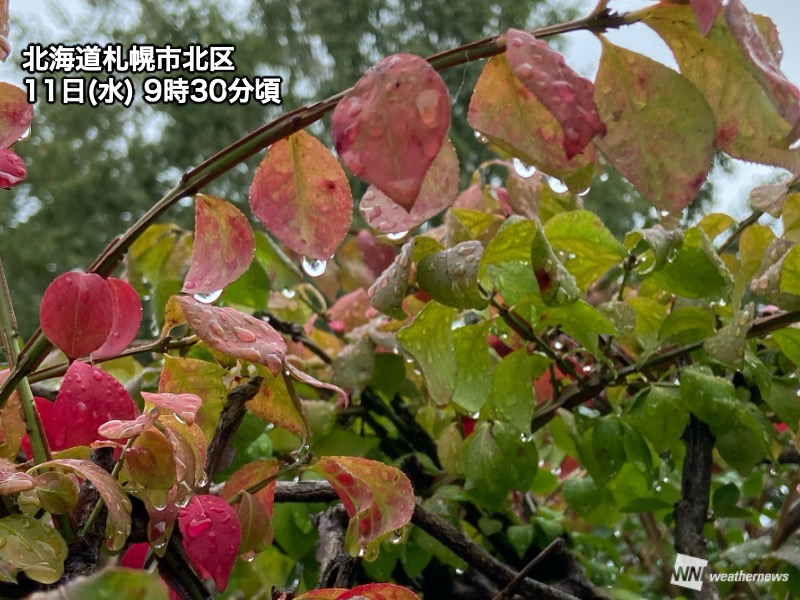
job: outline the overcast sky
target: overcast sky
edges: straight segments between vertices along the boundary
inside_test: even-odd
[[[800,0],[743,0],[750,11],[770,16],[779,29],[784,50],[782,68],[792,82],[800,83],[800,37],[797,33],[797,26],[800,22]],[[747,164],[737,161],[737,168],[732,176],[718,173],[714,175],[721,204],[720,208],[740,218],[749,214],[747,199],[749,189],[758,183],[782,173],[779,169]],[[51,10],[48,6],[57,6],[76,24],[86,19],[87,8],[82,0],[63,0],[56,2],[41,0],[26,1],[10,0],[11,22],[10,39],[13,53],[18,53],[21,46],[19,40],[15,40],[15,20],[41,18],[44,24],[52,27]],[[646,25],[636,24],[617,31],[609,32],[608,37],[614,43],[642,53],[671,66],[675,66],[674,59],[665,44]],[[567,35],[569,47],[566,53],[567,63],[587,77],[593,77],[598,64],[600,49],[598,40],[591,33],[575,32]],[[620,12],[633,10],[653,3],[640,0],[612,0],[609,7]],[[0,79],[20,83],[22,74],[17,70],[12,61],[0,66]],[[580,6],[580,12],[587,15],[596,4],[596,0],[571,0],[569,4]],[[99,42],[86,38],[85,42]],[[234,5],[236,0],[227,0]]]

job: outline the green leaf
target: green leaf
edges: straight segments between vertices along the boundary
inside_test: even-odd
[[[389,267],[385,270],[368,290],[368,296],[373,307],[382,312],[398,319],[406,318],[402,307],[402,303],[407,291],[412,262],[412,255],[416,242],[416,238],[403,246],[400,253]]]
[[[289,289],[303,281],[303,276],[297,267],[274,241],[266,233],[258,231],[255,235],[256,248],[255,255],[255,260],[263,269],[268,276],[270,287],[277,290]]]
[[[740,495],[740,490],[734,483],[728,483],[721,486],[715,490],[712,499],[712,506],[715,517],[740,518],[745,518],[751,515],[751,512],[742,508],[737,505]]]
[[[703,36],[696,28],[694,16],[689,6],[669,3],[662,3],[635,14],[658,33],[674,53],[683,76],[687,78],[701,91],[713,112],[716,125],[716,145],[730,155],[750,161],[783,166],[793,173],[800,168],[800,153],[789,151],[787,145],[792,127],[779,113],[759,80],[763,72],[748,59],[724,19],[718,19],[707,35]]]
[[[612,300],[604,303],[597,306],[598,311],[612,322],[614,326],[622,337],[633,331],[636,325],[636,310],[627,302]]]
[[[548,241],[558,253],[567,269],[574,277],[579,288],[584,291],[595,281],[612,267],[619,263],[627,254],[624,247],[603,224],[598,215],[586,210],[576,210],[562,213],[553,217],[546,223],[544,230]]]
[[[577,286],[575,279],[564,266],[555,253],[548,240],[543,229],[537,224],[536,233],[531,244],[531,263],[543,301],[548,306],[569,304],[575,302],[580,296],[580,291]]]
[[[524,434],[530,432],[530,428],[535,402],[532,382],[534,375],[535,358],[528,354],[527,348],[523,347],[507,355],[496,367],[491,395],[492,416]]]
[[[22,569],[31,580],[46,584],[52,584],[60,579],[64,571],[64,562],[68,554],[67,546],[57,530],[32,517],[24,515],[11,515],[0,519],[0,538],[3,542],[0,546],[0,559],[15,569]]]
[[[663,289],[688,298],[721,298],[732,282],[731,275],[702,230],[696,227],[686,231],[683,246],[677,253],[673,261],[668,263],[662,270],[652,274],[651,281]]]
[[[491,325],[491,321],[483,321],[474,325],[466,325],[453,331],[453,343],[456,366],[456,374],[455,387],[452,399],[454,403],[460,406],[470,413],[479,412],[487,400],[492,390],[492,363],[488,349],[487,338]]]
[[[170,440],[158,428],[152,427],[140,434],[128,450],[123,465],[124,472],[128,478],[128,483],[154,506],[164,506],[167,502],[170,489],[177,483],[176,476],[176,460]]]
[[[708,306],[677,306],[664,318],[659,331],[659,338],[663,340],[674,339],[676,343],[685,344],[708,338],[715,334],[715,316]]]
[[[74,508],[77,503],[79,490],[77,485],[73,479],[66,475],[55,471],[40,474],[36,478],[36,489],[42,508],[46,511],[52,514],[67,514]]]
[[[397,335],[398,344],[416,360],[424,376],[430,396],[438,405],[445,405],[451,401],[455,390],[457,368],[454,352],[453,334],[451,325],[456,313],[456,309],[446,307],[436,302],[429,302],[411,324],[401,329]]]
[[[467,308],[484,309],[488,304],[488,300],[480,291],[477,278],[479,262],[484,249],[480,242],[473,240],[461,243],[445,251],[430,255],[419,262],[416,277],[418,285],[435,300],[447,306],[458,308]]]
[[[703,347],[709,354],[711,358],[735,369],[740,369],[744,364],[745,352],[747,341],[747,334],[751,327],[754,314],[754,305],[751,301],[743,310],[735,312],[731,323],[722,328],[712,337],[705,341]]]
[[[226,287],[221,297],[221,302],[227,305],[233,305],[253,309],[259,309],[266,306],[270,289],[270,284],[266,271],[259,262],[254,260],[242,276]]]
[[[698,224],[698,227],[704,231],[709,240],[714,241],[720,234],[736,225],[736,221],[730,215],[723,213],[710,213],[703,217]]]
[[[784,422],[794,431],[797,432],[800,425],[800,405],[797,394],[798,386],[798,381],[794,378],[773,378],[771,384],[769,393],[764,395],[764,400],[775,413],[780,420]]]
[[[540,322],[553,326],[558,326],[581,343],[584,347],[595,355],[599,355],[598,335],[617,335],[617,330],[611,321],[586,302],[581,300],[565,306],[550,307],[540,315]]]
[[[508,218],[495,236],[486,247],[480,262],[479,277],[483,282],[486,268],[491,265],[498,265],[508,262],[518,262],[529,264],[531,259],[531,245],[537,232],[537,226],[535,221],[516,216]]]
[[[792,294],[796,296],[800,296],[800,246],[793,246],[784,257],[781,277],[780,282],[780,292],[785,293]]]
[[[598,484],[603,485],[615,477],[619,472],[626,460],[627,456],[624,445],[624,429],[622,423],[616,417],[605,417],[597,420],[593,428],[584,433],[581,450],[581,457],[589,472]]]
[[[681,372],[680,381],[680,390],[681,396],[687,408],[701,420],[708,424],[713,431],[722,430],[735,416],[738,406],[733,385],[729,380],[714,376],[698,368],[686,368]]]
[[[660,344],[660,339],[658,335],[662,323],[666,317],[666,310],[663,305],[653,299],[642,296],[636,296],[629,299],[628,303],[633,307],[636,312],[636,325],[633,331],[645,349],[652,349]]]
[[[614,506],[614,499],[610,491],[604,487],[600,487],[591,477],[573,477],[564,481],[562,493],[565,501],[575,511],[586,518],[591,519],[598,518],[602,520],[609,507]]]
[[[640,54],[615,46],[601,36],[602,54],[596,81],[595,95],[602,120],[608,125],[606,135],[597,138],[595,143],[608,161],[646,198],[658,209],[678,212],[690,204],[708,175],[714,148],[714,117],[708,104],[696,87],[676,71]]]
[[[35,595],[38,600],[108,600],[112,598],[116,600],[168,600],[169,596],[167,586],[157,574],[146,571],[123,568],[108,568],[89,577],[82,576],[74,579],[52,591],[39,593]]]
[[[656,224],[651,228],[635,230],[626,234],[624,242],[627,249],[633,251],[643,242],[648,248],[648,252],[640,256],[637,269],[643,276],[663,268],[667,263],[668,259],[676,253],[683,245],[683,231],[679,229],[667,230],[661,224]]]
[[[753,404],[747,404],[735,412],[734,417],[724,428],[712,427],[712,432],[716,437],[716,445],[721,457],[743,475],[748,474],[755,466],[763,461],[769,455],[769,443],[768,438],[771,428],[765,421],[763,416]]]
[[[659,453],[672,449],[680,439],[688,422],[688,414],[680,393],[677,389],[654,386],[638,395],[626,417],[626,421],[632,425],[642,433]]]

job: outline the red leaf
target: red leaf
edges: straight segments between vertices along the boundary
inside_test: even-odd
[[[757,69],[755,75],[768,94],[779,113],[793,128],[790,144],[800,135],[800,90],[786,78],[780,68],[779,60],[772,52],[767,45],[751,15],[740,0],[730,0],[725,9],[725,15],[729,28],[748,58]]]
[[[237,279],[246,271],[252,260],[255,250],[255,241],[249,222],[243,213],[230,203],[220,198],[204,194],[198,194],[195,199],[195,229],[191,265],[185,280],[182,291],[192,293],[210,293],[223,288]]]
[[[169,393],[154,393],[142,392],[141,394],[144,400],[175,414],[182,420],[191,425],[194,421],[197,413],[203,402],[201,398],[196,394],[192,393],[181,393],[177,394]]]
[[[278,472],[280,465],[277,460],[272,459],[268,460],[263,459],[248,463],[232,474],[220,492],[220,497],[228,501],[239,492],[247,489],[273,476]],[[274,481],[269,484],[253,495],[263,506],[270,518],[273,516],[273,511],[275,487]]]
[[[51,450],[58,451],[81,445],[88,445],[97,440],[105,438],[98,433],[98,428],[110,420],[131,420],[136,417],[137,407],[126,390],[114,377],[102,370],[81,362],[75,361],[70,366],[64,378],[54,403],[40,398],[35,399]]]
[[[205,342],[214,348],[230,356],[268,366],[274,375],[279,373],[283,368],[287,346],[281,335],[265,322],[231,308],[221,308],[201,303],[190,297],[184,296],[178,298],[189,326]]]
[[[414,508],[414,491],[408,478],[398,469],[376,461],[355,457],[322,457],[309,468],[329,481],[340,497],[351,520],[347,533],[346,544],[351,554],[357,554],[360,548],[364,548],[375,540],[406,525],[410,521]]]
[[[115,278],[107,278],[107,284],[112,297],[113,313],[111,330],[107,338],[101,347],[92,352],[92,358],[96,360],[113,357],[123,351],[135,338],[142,320],[142,305],[139,296],[133,287],[126,282]]]
[[[409,589],[392,584],[386,583],[372,583],[359,586],[349,589],[334,588],[313,590],[296,597],[295,600],[419,600],[418,596]]]
[[[27,102],[26,92],[22,89],[6,82],[0,82],[0,148],[6,148],[17,142],[29,127],[33,117],[33,106]]]
[[[301,371],[288,362],[287,361],[286,368],[291,376],[301,382],[316,388],[329,390],[335,393],[339,396],[344,407],[348,406],[349,402],[349,397],[347,393],[338,386],[320,381],[307,373]]]
[[[27,174],[26,167],[23,160],[11,150],[4,149],[0,149],[0,188],[5,189],[9,189],[17,185],[23,181]]]
[[[121,560],[119,565],[122,567],[134,569],[143,569],[145,565],[147,556],[150,549],[150,544],[146,542],[140,542],[130,546]]]
[[[341,297],[328,309],[327,314],[330,321],[340,322],[343,327],[343,331],[348,331],[365,324],[369,321],[368,314],[371,309],[371,304],[367,295],[367,291],[363,288],[359,288]]]
[[[580,154],[596,134],[605,134],[605,126],[600,119],[593,97],[594,86],[589,80],[579,76],[567,66],[561,54],[549,48],[546,42],[538,39],[526,32],[509,28],[508,33],[507,57],[514,74],[554,116],[564,131],[564,148],[568,160]]]
[[[198,495],[179,513],[178,522],[183,538],[184,547],[188,556],[202,577],[209,576],[213,578],[217,588],[221,591],[227,587],[228,579],[237,554],[241,538],[241,532],[236,512],[225,500],[216,496],[208,495]]]
[[[711,28],[715,21],[718,12],[722,5],[722,0],[690,0],[691,7],[696,16],[701,33],[705,36]]]
[[[328,260],[346,235],[352,219],[352,196],[347,178],[338,161],[322,143],[302,130],[288,138],[276,142],[270,149],[257,170],[250,188],[250,206],[255,215],[271,233],[291,249],[310,258]]]
[[[398,204],[410,211],[416,201],[426,174],[444,142],[450,122],[450,103],[446,85],[436,71],[422,58],[408,54],[397,54],[385,58],[368,70],[337,106],[332,116],[332,134],[337,151],[348,168],[356,175],[374,185]]]
[[[363,229],[358,232],[356,238],[358,247],[362,254],[364,263],[372,273],[373,277],[377,278],[393,261],[395,257],[395,252],[393,247],[380,242],[367,229]]]
[[[111,293],[105,280],[100,275],[77,272],[67,272],[56,278],[48,287],[44,294],[40,307],[40,321],[43,332],[48,339],[69,357],[73,358],[86,355],[100,347],[106,340],[111,330],[113,319],[113,303]]]
[[[158,413],[150,413],[141,415],[133,420],[111,420],[101,425],[98,429],[98,433],[102,436],[112,439],[127,439],[136,436],[140,434],[154,424],[158,417]]]

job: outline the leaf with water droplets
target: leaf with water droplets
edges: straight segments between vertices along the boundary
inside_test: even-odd
[[[263,421],[285,429],[299,436],[304,440],[308,437],[308,425],[301,407],[287,388],[285,378],[281,375],[276,376],[267,372],[265,368],[259,367],[259,375],[263,376],[263,381],[256,395],[247,402],[247,409]]]
[[[246,464],[232,474],[220,492],[220,497],[229,501],[241,491],[245,491],[277,474],[281,465],[276,459],[260,459]],[[273,515],[275,487],[275,481],[272,481],[261,489],[253,493],[251,497],[255,498],[263,507],[270,519]]]
[[[239,553],[242,557],[263,551],[271,544],[274,537],[274,532],[269,514],[260,502],[256,501],[251,494],[244,492],[237,506],[237,515],[242,532],[242,536]]]
[[[182,393],[181,394],[140,392],[144,400],[174,414],[187,423],[192,425],[198,411],[203,404],[202,398],[196,394],[192,393]]]
[[[99,426],[98,431],[99,434],[109,439],[128,439],[138,435],[153,425],[158,417],[158,413],[149,413],[138,416],[133,420],[111,420]]]
[[[713,156],[715,132],[713,114],[706,100],[693,84],[677,72],[642,55],[614,45],[601,37],[603,51],[596,81],[596,97],[601,115],[608,127],[606,135],[596,140],[596,145],[613,166],[657,209],[678,212],[690,204],[708,175]]]
[[[207,442],[211,440],[215,431],[219,417],[227,397],[227,391],[223,382],[224,369],[217,364],[195,359],[176,357],[165,355],[159,382],[159,393],[176,394],[193,394],[204,399],[196,414],[195,419],[205,435]]]
[[[775,218],[780,218],[788,193],[788,187],[786,182],[774,184],[762,184],[752,189],[749,196],[749,203],[751,208],[755,211],[759,211],[764,212]]]
[[[717,147],[737,158],[767,164],[782,166],[794,172],[800,169],[800,152],[787,149],[796,137],[792,135],[793,126],[780,113],[764,84],[765,72],[749,60],[735,36],[724,20],[718,18],[705,38],[697,28],[695,18],[689,6],[661,3],[634,14],[659,34],[674,53],[682,75],[691,81],[703,94],[715,117]]]
[[[15,465],[11,462],[0,459],[0,495],[9,495],[36,488],[36,481],[32,476],[26,473],[16,471]]]
[[[444,210],[453,203],[458,192],[458,161],[455,150],[450,141],[446,139],[426,174],[418,196],[410,210],[407,210],[373,185],[368,188],[361,200],[359,207],[361,214],[371,227],[382,232],[399,232],[411,230]]]
[[[184,550],[201,577],[212,577],[217,588],[222,592],[227,587],[228,579],[240,546],[241,532],[236,511],[222,498],[210,495],[198,495],[179,513],[178,522],[183,539]]]
[[[152,427],[141,433],[127,451],[123,467],[123,471],[127,477],[129,485],[138,492],[141,497],[155,506],[164,507],[167,503],[170,489],[177,483],[176,462],[172,444],[168,437],[157,428]]]
[[[328,480],[339,495],[350,518],[345,540],[345,546],[352,556],[358,556],[360,550],[367,547],[405,525],[410,521],[414,508],[414,491],[408,478],[398,469],[380,462],[357,457],[341,457],[329,456],[318,459],[309,469]]]
[[[37,494],[43,510],[53,514],[69,514],[75,507],[78,501],[79,489],[74,478],[57,471],[50,471],[37,476],[35,481]]]
[[[67,556],[67,546],[57,530],[30,516],[16,514],[0,518],[0,538],[4,543],[0,545],[0,559],[14,570],[23,570],[29,578],[40,583],[51,584],[59,580],[64,572],[64,562]]]
[[[6,82],[0,82],[0,148],[7,148],[17,142],[30,126],[34,112],[33,106],[27,100],[26,92],[21,88]]]
[[[704,342],[703,346],[711,358],[738,370],[743,367],[747,342],[747,334],[751,326],[754,315],[754,304],[751,302],[743,309],[735,313],[730,324],[718,330],[715,335],[709,338]]]
[[[589,80],[579,76],[565,64],[563,56],[550,48],[545,42],[524,31],[509,29],[506,55],[510,66],[515,76],[526,86],[557,120],[564,133],[564,149],[568,160],[581,153],[595,135],[603,135],[606,127],[600,119],[592,96],[593,86]]]
[[[437,72],[422,58],[408,54],[396,54],[385,58],[368,70],[338,104],[332,116],[332,134],[337,151],[348,168],[356,175],[374,185],[398,204],[409,211],[417,200],[426,174],[444,142],[450,123],[450,103],[446,85]]]
[[[105,280],[98,275],[73,271],[62,274],[50,283],[42,299],[39,312],[42,331],[49,340],[71,358],[87,355],[101,346],[106,340],[111,330],[113,319],[113,303],[111,293]]]
[[[119,566],[128,568],[114,568],[106,567],[101,571],[90,576],[79,576],[48,592],[38,592],[28,597],[31,600],[108,600],[111,596],[116,600],[166,600],[170,597],[166,583],[154,573],[135,569],[139,569],[143,567],[133,567],[123,559]],[[145,543],[132,546],[143,548],[145,552],[150,545]],[[127,556],[132,553],[129,549]]]
[[[205,471],[205,467],[207,456],[207,450],[206,439],[201,429],[196,423],[191,425],[178,420],[174,415],[163,415],[159,418],[159,422],[171,444],[175,458],[176,470],[176,475],[179,482],[184,482],[191,488],[207,484],[202,481],[207,478]],[[186,488],[183,486],[178,486],[179,490]]]
[[[181,296],[179,300],[188,324],[191,328],[203,341],[226,355],[251,362],[268,366],[274,375],[283,369],[286,350],[286,343],[280,334],[266,322],[229,307],[223,308],[201,304],[191,297]]]
[[[451,325],[457,311],[433,301],[427,303],[423,310],[415,317],[413,322],[397,332],[397,341],[403,349],[415,358],[424,376],[428,393],[435,403],[441,406],[448,404],[452,399],[456,381],[456,364],[454,354],[453,334]]]
[[[109,550],[116,551],[121,549],[129,536],[131,528],[131,503],[118,481],[102,468],[87,460],[65,459],[56,459],[34,466],[29,472],[45,469],[64,469],[74,472],[91,483],[105,503],[108,513],[108,517],[106,525],[106,545]]]
[[[369,289],[368,294],[373,307],[382,312],[398,319],[406,318],[402,306],[402,302],[406,295],[412,264],[412,257],[416,238],[403,246],[400,253],[391,265],[386,269]]]
[[[322,260],[329,259],[345,236],[350,225],[352,213],[352,196],[347,178],[339,163],[325,146],[308,133],[300,131],[273,144],[257,170],[250,188],[250,205],[253,213],[271,233],[288,247],[302,255]]]
[[[419,262],[416,277],[418,285],[435,300],[449,307],[484,309],[488,304],[488,300],[480,291],[477,278],[478,268],[484,248],[478,240],[465,241],[444,251],[429,255]]]
[[[97,349],[92,352],[92,360],[99,360],[114,357],[124,350],[135,338],[142,320],[142,305],[141,300],[137,292],[128,282],[115,278],[108,278],[106,282],[108,286],[112,301],[112,324],[108,336],[103,344]]]
[[[246,217],[239,209],[221,198],[199,193],[195,198],[195,220],[194,241],[190,266],[183,285],[182,291],[193,294],[202,293],[210,293],[223,288],[237,279],[246,271],[252,260],[255,250],[255,243],[252,230]]]
[[[388,583],[371,583],[347,589],[332,588],[313,590],[295,597],[295,600],[419,600],[418,596],[409,589]]]
[[[51,450],[58,451],[81,445],[88,445],[99,439],[105,439],[103,435],[98,433],[98,428],[109,421],[118,420],[131,420],[136,418],[138,409],[127,391],[113,376],[99,368],[75,360],[70,366],[65,375],[54,403],[41,398],[36,398],[36,404]]]
[[[19,393],[15,390],[9,397],[5,405],[0,411],[0,459],[13,459],[17,457],[23,437],[25,436],[26,428],[22,415]],[[0,385],[8,377],[9,369],[0,370]]]
[[[536,232],[531,243],[531,263],[539,288],[543,300],[547,306],[571,304],[581,296],[575,279],[564,266],[553,250],[540,224],[536,222]]]
[[[356,341],[343,347],[332,363],[333,373],[333,382],[350,393],[356,399],[360,397],[361,392],[369,382],[373,374],[375,363],[375,345],[368,335],[361,335]]]
[[[625,247],[630,251],[636,250],[641,241],[648,246],[648,251],[653,255],[647,256],[644,252],[640,252],[638,272],[642,275],[646,275],[663,268],[667,263],[668,259],[678,251],[683,245],[683,231],[679,229],[667,230],[661,224],[656,224],[651,228],[635,230],[627,233],[624,240]]]
[[[569,159],[564,148],[566,144],[564,132],[556,119],[526,86],[514,74],[506,56],[500,55],[489,59],[476,85],[470,104],[468,118],[470,125],[489,138],[492,144],[542,171],[563,181],[575,192],[585,190],[591,183],[595,153],[594,147],[590,145],[580,154]]]

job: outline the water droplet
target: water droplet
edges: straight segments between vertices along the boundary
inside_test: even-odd
[[[474,420],[475,420],[479,419],[480,415],[480,412],[474,412],[469,415],[469,417]]]
[[[83,402],[78,402],[76,405],[77,410],[80,412],[84,412],[86,409],[87,408],[85,403]]]
[[[223,290],[221,289],[208,293],[199,293],[193,295],[194,299],[202,303],[209,304],[215,302],[222,294]]]
[[[101,382],[103,378],[102,373],[98,371],[94,371],[93,373],[93,377],[95,380],[96,381]]]
[[[418,94],[415,101],[421,119],[424,124],[430,128],[434,128],[438,126],[439,122],[439,98],[437,92],[431,89],[427,89]]]
[[[358,116],[361,112],[361,102],[356,98],[352,98],[351,102],[347,113],[350,118],[354,118]]]
[[[284,288],[281,292],[281,293],[285,298],[290,299],[294,298],[296,295],[296,291],[292,289],[288,288]]]
[[[528,178],[534,175],[536,171],[535,167],[526,164],[519,159],[515,157],[512,162],[513,163],[513,167],[517,175],[523,178]]]
[[[239,327],[234,327],[234,332],[239,339],[243,342],[247,343],[251,343],[256,341],[256,337],[255,333],[247,329]]]
[[[402,542],[405,537],[405,532],[402,528],[394,531],[389,541],[393,544],[398,544]]]
[[[195,284],[192,282],[186,282],[184,285],[184,289],[189,290],[193,289],[195,288]]]
[[[580,190],[577,194],[577,196],[581,197],[585,197],[590,191],[591,188],[588,185],[586,188],[581,191]]]
[[[188,536],[194,538],[210,528],[212,524],[211,519],[207,517],[198,518],[192,519],[186,528],[186,532]]]
[[[481,143],[485,144],[489,142],[488,138],[481,133],[475,129],[474,134],[475,138]]]
[[[208,480],[208,474],[204,471],[203,471],[198,479],[197,478],[196,485],[199,487],[204,487],[209,484]]]
[[[530,77],[533,73],[533,66],[528,63],[524,63],[515,69],[515,75],[520,79],[526,79]]]
[[[409,232],[408,230],[403,230],[403,231],[388,233],[386,237],[392,241],[397,241],[401,240],[407,236]]]
[[[311,277],[318,277],[324,274],[327,266],[327,261],[314,258],[310,258],[304,256],[301,265],[304,272]]]
[[[553,177],[548,177],[548,184],[552,191],[559,194],[568,192],[568,188],[565,183],[557,178]]]
[[[671,215],[670,211],[666,210],[663,210],[661,212],[660,210],[660,215],[663,219]]]

